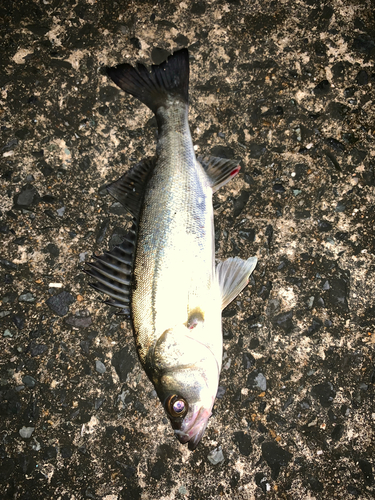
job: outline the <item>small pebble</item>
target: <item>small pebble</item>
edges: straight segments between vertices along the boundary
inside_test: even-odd
[[[37,203],[39,199],[39,195],[37,191],[34,186],[29,185],[25,185],[22,189],[20,193],[15,197],[16,205],[19,207],[28,207],[32,205]]]
[[[35,298],[31,292],[26,292],[28,293],[21,294],[19,297],[19,302],[24,302],[31,303],[35,301]]]
[[[326,381],[316,385],[312,387],[311,391],[311,395],[320,402],[321,405],[326,408],[331,405],[336,395],[332,382]]]
[[[27,427],[23,426],[19,431],[20,436],[25,439],[30,438],[32,434],[35,429],[34,427]]]
[[[218,387],[217,396],[216,394],[217,399],[222,399],[226,391],[226,388],[222,386],[220,386]]]
[[[69,310],[69,306],[76,300],[69,292],[63,291],[58,294],[53,296],[46,301],[46,303],[50,309],[58,315],[63,316],[67,314]]]
[[[34,439],[34,444],[32,444],[31,448],[35,451],[40,451],[41,447],[40,443],[34,438],[36,437],[32,438]]]
[[[239,431],[234,433],[233,438],[234,441],[237,445],[240,453],[245,456],[249,456],[252,452],[253,448],[251,436],[243,431]]]
[[[301,128],[300,127],[296,127],[294,130],[296,134],[296,138],[298,142],[301,142],[302,138],[301,132]]]
[[[48,350],[48,346],[44,344],[39,344],[34,341],[32,341],[29,346],[29,351],[32,357],[34,357],[38,356],[42,354]]]
[[[100,360],[96,360],[95,365],[96,363],[96,371],[99,373],[104,374],[106,372],[106,368],[104,364]]]
[[[265,376],[261,373],[256,370],[255,370],[249,374],[247,380],[247,386],[252,389],[256,389],[261,391],[262,392],[266,391],[267,387],[267,381]]]
[[[315,297],[313,296],[311,296],[306,302],[308,308],[311,309],[313,306],[314,301]]]
[[[6,269],[17,270],[18,268],[17,264],[15,264],[12,262],[5,259],[1,259],[0,257],[0,266],[4,267]]]
[[[322,288],[324,290],[329,290],[330,288],[329,282],[330,281],[326,280],[323,285]]]
[[[222,449],[222,447],[220,446],[218,447],[208,453],[207,458],[212,465],[216,465],[224,461],[224,457]]]
[[[25,325],[25,319],[23,315],[21,314],[14,314],[12,320],[13,318],[13,323],[15,324],[18,329],[18,330],[22,330]]]
[[[293,456],[288,450],[287,448],[280,447],[276,442],[272,441],[267,441],[262,443],[262,458],[266,461],[272,472],[272,478],[276,479],[280,471],[281,467],[287,466]]]
[[[97,410],[100,408],[104,401],[104,398],[96,398],[94,403],[94,407],[96,411]]]
[[[92,320],[88,310],[82,310],[81,311],[77,311],[74,315],[69,316],[65,319],[65,323],[77,328],[86,328],[90,326],[92,324]],[[78,295],[77,299],[78,301],[80,300]]]
[[[273,325],[279,327],[282,329],[287,333],[289,333],[293,330],[294,326],[293,321],[293,314],[294,316],[293,310],[290,310],[279,314],[272,319]]]
[[[346,207],[343,202],[338,202],[336,207],[335,210],[337,212],[344,212],[346,208]]]
[[[89,253],[87,252],[83,252],[79,254],[79,261],[81,262],[85,262],[87,254]]]
[[[27,375],[22,378],[22,383],[28,387],[30,388],[34,388],[36,384],[36,380],[32,377],[28,375]]]

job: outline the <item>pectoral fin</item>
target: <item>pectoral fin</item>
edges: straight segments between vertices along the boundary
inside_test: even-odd
[[[257,262],[257,257],[251,257],[245,261],[238,257],[231,257],[222,262],[217,265],[216,270],[222,297],[222,309],[223,309],[234,300],[237,295],[244,289],[248,282],[250,275],[256,266]]]
[[[198,157],[197,161],[198,160],[204,169],[211,182],[211,185],[213,192],[216,192],[219,188],[223,186],[231,180],[240,170],[240,168],[238,160],[230,160],[230,159],[214,157],[210,156],[211,157]]]

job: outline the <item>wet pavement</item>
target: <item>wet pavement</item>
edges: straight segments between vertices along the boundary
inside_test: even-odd
[[[69,5],[53,0],[41,2],[4,0],[0,6],[0,162],[1,166],[0,215],[0,344],[0,493],[7,499],[59,498],[64,499],[291,499],[374,498],[375,270],[375,66],[375,18],[372,1],[319,0],[176,2],[73,2]],[[125,62],[159,63],[181,46],[190,48],[190,124],[197,153],[240,159],[241,173],[214,196],[217,258],[258,256],[259,261],[248,288],[223,312],[224,358],[218,398],[206,434],[194,453],[177,442],[152,387],[138,362],[129,323],[100,301],[81,269],[94,252],[99,253],[120,243],[131,218],[102,188],[138,161],[155,153],[156,121],[146,107],[117,89],[105,75],[104,66]]]

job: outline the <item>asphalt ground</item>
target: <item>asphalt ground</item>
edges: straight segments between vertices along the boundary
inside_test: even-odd
[[[277,499],[374,499],[375,269],[375,118],[374,101],[375,15],[372,1],[317,0],[173,2],[5,1],[0,4],[0,242],[0,437],[0,492],[3,499]],[[168,54],[181,47],[190,48],[190,125],[198,154],[239,158],[242,169],[237,177],[214,197],[217,258],[258,256],[259,261],[248,288],[223,312],[224,358],[217,402],[205,436],[194,453],[177,442],[151,385],[138,362],[130,324],[102,302],[81,270],[87,260],[120,242],[131,219],[102,187],[124,174],[134,163],[155,153],[156,123],[149,109],[120,91],[108,80],[103,67],[125,62],[160,63]]]

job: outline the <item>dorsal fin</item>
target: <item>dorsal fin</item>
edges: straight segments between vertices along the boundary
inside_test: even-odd
[[[200,156],[196,159],[200,162],[211,182],[211,185],[213,192],[216,192],[219,188],[223,186],[233,178],[240,170],[240,166],[238,160],[232,160],[224,158],[220,158],[211,156],[205,157]]]
[[[116,181],[109,185],[107,187],[108,192],[130,212],[137,222],[143,200],[147,180],[155,165],[155,158],[150,158],[142,160]]]
[[[118,246],[100,256],[95,256],[95,262],[87,263],[88,268],[83,271],[98,281],[89,284],[96,290],[107,294],[110,298],[105,303],[122,309],[121,314],[130,315],[131,290],[133,271],[133,267],[137,233],[137,227],[148,178],[155,165],[155,158],[141,161],[120,178],[107,187],[108,192],[129,211],[133,218],[133,225],[126,235],[123,242]]]

